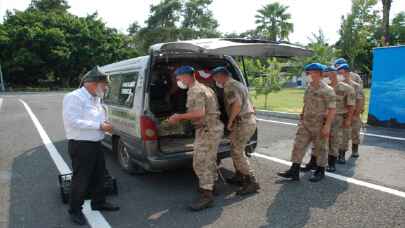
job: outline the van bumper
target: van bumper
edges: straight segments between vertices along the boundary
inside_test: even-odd
[[[183,167],[192,167],[193,151],[178,153],[170,154],[162,154],[161,152],[159,156],[148,156],[146,159],[146,165],[145,169],[154,172],[159,172],[172,169]],[[224,145],[220,147],[218,153],[218,159],[223,159],[227,158],[231,156],[231,150],[230,145]],[[246,147],[247,152],[253,152],[257,145],[257,141],[251,141]]]

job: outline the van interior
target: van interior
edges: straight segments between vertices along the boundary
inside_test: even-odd
[[[158,137],[160,149],[163,153],[173,153],[193,151],[194,131],[193,125],[187,121],[183,121],[175,125],[170,125],[166,122],[167,118],[176,113],[186,113],[187,90],[178,89],[174,72],[177,68],[183,65],[191,65],[196,71],[196,79],[200,82],[212,88],[217,94],[220,108],[222,122],[226,125],[228,118],[225,111],[223,100],[223,90],[215,86],[215,83],[209,74],[210,70],[218,66],[226,66],[236,80],[240,79],[234,67],[224,58],[217,56],[185,55],[184,53],[181,55],[163,55],[156,57],[152,66],[149,81],[149,110],[152,112],[154,121],[158,129]],[[229,140],[227,138],[228,132],[225,132],[221,146],[225,146],[229,144]]]

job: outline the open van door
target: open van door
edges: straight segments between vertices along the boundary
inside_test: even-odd
[[[295,45],[258,40],[238,39],[225,39],[218,38],[214,39],[204,39],[174,42],[164,43],[153,45],[150,50],[153,53],[189,52],[194,53],[200,53],[216,55],[242,56],[253,57],[303,57],[312,55],[312,51]]]
[[[211,39],[203,39],[162,43],[151,46],[150,50],[151,56],[161,53],[198,53],[216,55],[224,55],[237,57],[241,57],[243,65],[244,67],[244,61],[243,57],[282,57],[286,58],[293,57],[305,57],[310,56],[314,53],[312,51],[299,46],[289,44],[259,40],[231,38],[213,38]],[[245,67],[243,70],[246,82],[248,83]]]

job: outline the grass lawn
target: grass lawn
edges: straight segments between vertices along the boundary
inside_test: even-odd
[[[285,112],[300,113],[303,105],[303,101],[304,89],[289,88],[285,88],[278,92],[272,93],[268,95],[268,107],[265,107],[265,95],[260,95],[256,96],[254,91],[251,92],[251,97],[257,109]],[[365,111],[362,116],[363,120],[367,119],[369,100],[370,89],[366,88],[368,89],[364,89],[365,94],[366,98],[366,102]]]

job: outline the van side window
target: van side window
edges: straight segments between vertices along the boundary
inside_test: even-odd
[[[135,90],[139,72],[132,72],[130,73],[110,75],[110,81],[108,93],[104,99],[105,103],[108,104],[123,106],[132,107],[133,102],[135,94]]]

